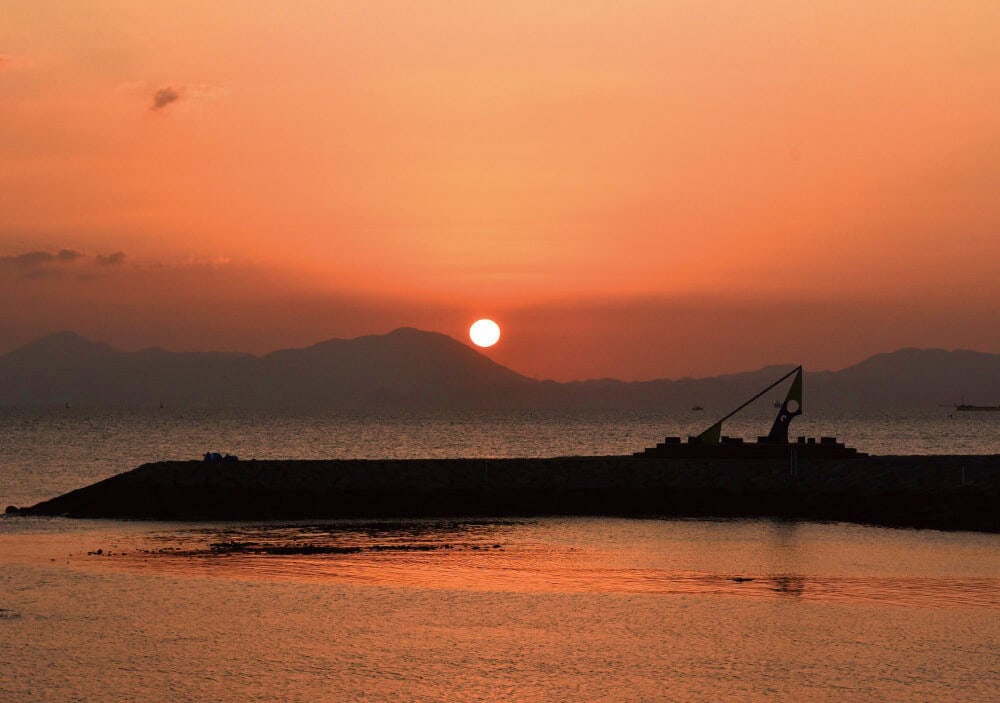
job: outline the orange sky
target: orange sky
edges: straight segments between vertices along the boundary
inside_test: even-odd
[[[995,0],[959,2],[546,2],[69,2],[0,0],[0,351],[64,327],[128,348],[268,350],[413,325],[462,337],[472,319],[493,315],[506,332],[491,356],[525,374],[556,378],[702,375],[794,360],[815,368],[839,368],[876,352],[915,345],[1000,351],[1000,8]]]

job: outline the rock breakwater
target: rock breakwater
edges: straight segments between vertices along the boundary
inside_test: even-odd
[[[232,463],[154,462],[22,510],[22,514],[101,518],[188,520],[364,518],[567,515],[767,517],[790,519],[851,521],[881,525],[1000,532],[1000,455],[946,456],[868,456],[806,460],[756,459],[729,461],[614,456],[496,459],[246,461]]]

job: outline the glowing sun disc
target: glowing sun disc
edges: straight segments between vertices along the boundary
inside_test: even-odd
[[[496,322],[489,319],[480,319],[471,325],[469,331],[469,335],[472,342],[480,347],[490,347],[497,343],[500,337],[500,329]]]

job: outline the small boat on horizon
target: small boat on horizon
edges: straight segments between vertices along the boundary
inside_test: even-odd
[[[988,406],[968,404],[966,403],[963,395],[959,404],[955,404],[954,407],[956,411],[1000,411],[1000,406]]]

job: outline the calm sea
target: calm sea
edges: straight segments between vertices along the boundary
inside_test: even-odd
[[[699,433],[718,418],[710,410],[679,415],[629,412],[520,412],[428,413],[406,412],[383,415],[347,415],[334,412],[152,408],[0,408],[0,503],[26,506],[152,461],[198,459],[209,450],[232,453],[246,459],[331,458],[510,457],[629,454],[660,442],[664,436],[686,436]],[[864,452],[884,454],[1000,454],[1000,412],[956,412],[944,407],[887,414],[806,414],[793,422],[792,435],[835,436]],[[774,410],[753,407],[724,425],[724,434],[752,439],[768,431]]]
[[[23,701],[995,701],[1000,687],[1000,536],[761,520],[663,520],[575,519],[230,523],[163,523],[2,517],[0,521],[0,700]],[[211,449],[249,458],[310,457],[539,456],[630,453],[665,436],[694,434],[715,419],[705,412],[676,417],[622,413],[523,413],[362,416],[202,410],[49,408],[0,410],[0,503],[29,505],[151,460],[196,458]],[[864,451],[883,453],[1000,453],[1000,414],[956,413],[940,408],[888,416],[820,416],[796,421],[794,434],[835,435]],[[771,412],[762,410],[725,426],[728,434],[753,437],[765,431]]]

